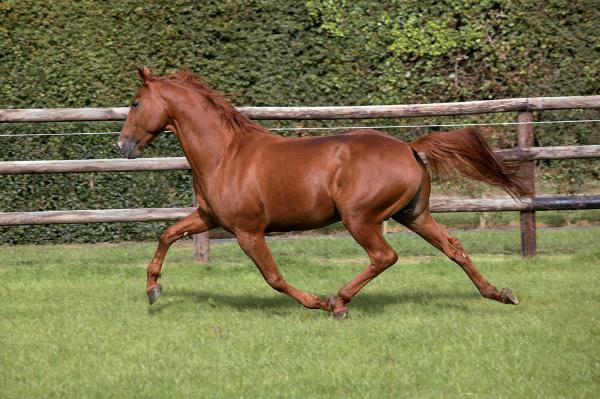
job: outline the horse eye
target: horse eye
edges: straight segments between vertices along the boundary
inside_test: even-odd
[[[140,103],[139,101],[136,101],[131,104],[131,108],[136,109],[139,107]]]

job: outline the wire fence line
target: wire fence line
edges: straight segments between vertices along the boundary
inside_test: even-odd
[[[450,127],[450,128],[459,127],[507,126],[530,125],[574,124],[579,123],[595,123],[600,122],[600,119],[586,119],[584,120],[570,120],[548,121],[516,122],[465,123],[447,124],[433,124],[411,125],[385,125],[363,126],[348,126],[316,127],[281,127],[267,128],[270,130],[276,132],[309,131],[334,131],[354,129],[404,129],[427,128]],[[121,132],[75,132],[53,133],[6,133],[0,134],[0,137],[38,137],[61,136],[112,135],[117,135]]]

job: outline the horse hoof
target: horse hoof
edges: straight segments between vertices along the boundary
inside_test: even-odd
[[[160,296],[162,292],[162,287],[160,284],[156,284],[158,285],[153,286],[147,294],[148,296],[149,304],[152,305]]]
[[[515,294],[508,288],[503,288],[501,292],[501,298],[503,303],[508,304],[512,304],[517,305],[519,302]]]
[[[333,312],[334,309],[337,302],[337,296],[335,295],[331,296],[327,299],[328,303],[329,310]]]
[[[332,316],[334,320],[344,320],[347,316],[348,312],[347,309],[343,309],[335,312],[333,312]]]
[[[334,295],[329,298],[328,302],[329,308],[332,313],[332,316],[334,320],[344,320],[347,316],[348,311],[345,307],[341,309],[337,310],[335,309],[338,299],[338,297]]]

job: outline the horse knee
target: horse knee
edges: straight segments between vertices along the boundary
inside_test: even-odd
[[[394,250],[390,249],[380,251],[373,255],[372,260],[372,265],[378,268],[386,269],[396,263],[398,256]]]
[[[159,242],[160,244],[165,245],[169,245],[173,242],[172,238],[172,234],[169,231],[169,229],[167,229],[160,235]]]
[[[160,244],[165,245],[170,245],[178,239],[178,230],[173,226],[171,226],[166,229],[163,232],[160,236],[159,240]]]

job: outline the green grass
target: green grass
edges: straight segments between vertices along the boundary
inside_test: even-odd
[[[0,398],[46,398],[55,397],[158,398],[162,397],[243,398],[286,397],[299,398],[416,398],[438,397],[595,398],[600,395],[600,227],[580,229],[540,229],[538,239],[540,255],[534,259],[520,258],[518,231],[455,232],[470,252],[481,271],[498,287],[510,286],[522,302],[517,306],[503,305],[481,298],[461,270],[414,235],[398,234],[388,236],[400,255],[399,262],[363,290],[350,305],[350,319],[335,323],[325,312],[304,309],[290,299],[270,289],[235,243],[214,245],[209,267],[192,263],[189,243],[175,244],[167,259],[163,274],[164,294],[153,307],[147,305],[144,289],[146,264],[154,249],[154,243],[94,245],[0,247]],[[346,236],[272,241],[271,245],[287,280],[302,289],[323,294],[332,293],[364,267],[366,258],[361,249]]]

